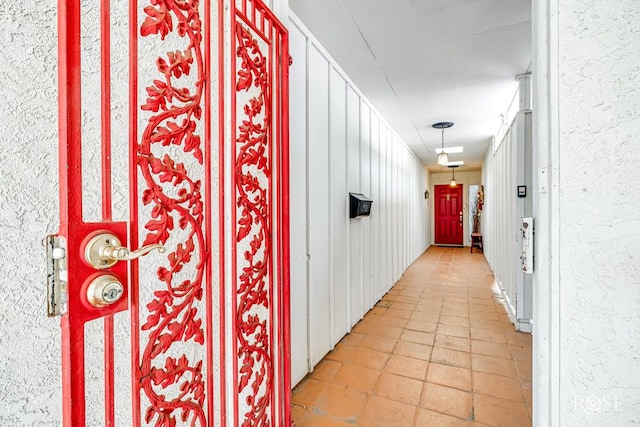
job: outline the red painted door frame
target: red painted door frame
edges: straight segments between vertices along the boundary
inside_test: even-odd
[[[463,206],[463,185],[459,184],[453,188],[449,185],[437,185],[434,187],[435,199],[434,213],[435,235],[435,245],[441,245],[462,246],[464,241],[463,236],[464,213]]]

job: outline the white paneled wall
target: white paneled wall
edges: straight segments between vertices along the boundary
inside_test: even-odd
[[[532,151],[531,84],[530,76],[522,75],[519,80],[519,88],[514,100],[517,112],[502,138],[490,146],[485,156],[483,172],[485,207],[481,219],[483,234],[484,253],[492,269],[498,286],[504,298],[508,314],[517,329],[526,332],[531,332],[533,307],[532,278],[530,274],[524,274],[521,269],[522,237],[521,225],[523,217],[531,217],[533,207],[532,200],[534,191],[532,184]],[[518,197],[517,188],[523,185],[527,188],[527,197]]]
[[[531,113],[522,111],[517,114],[512,124],[497,147],[490,147],[485,157],[483,173],[485,208],[481,217],[483,234],[484,253],[493,271],[497,283],[504,298],[507,310],[516,328],[522,331],[531,332],[532,304],[531,276],[522,272],[520,259],[522,246],[521,219],[532,215],[531,138]],[[527,185],[527,198],[521,198],[517,196],[518,185]]]
[[[291,258],[292,380],[294,384],[303,378],[395,283],[410,264],[426,249],[428,240],[428,213],[423,194],[428,185],[423,166],[296,17],[290,16],[290,47],[293,64],[290,69],[291,169]],[[371,215],[365,218],[348,219],[348,192],[362,193],[373,200]]]
[[[505,298],[507,306],[513,309],[516,298],[516,284],[519,265],[519,255],[517,246],[519,217],[518,213],[516,189],[516,173],[517,133],[516,120],[506,133],[497,149],[490,147],[485,158],[485,172],[493,176],[491,184],[485,186],[485,210],[482,217],[482,226],[485,231],[484,246],[484,253],[490,264],[497,282]]]

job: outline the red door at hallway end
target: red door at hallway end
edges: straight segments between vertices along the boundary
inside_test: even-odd
[[[463,186],[459,185],[452,187],[449,185],[436,185],[434,189],[435,197],[434,217],[435,223],[435,245],[441,245],[463,246]]]

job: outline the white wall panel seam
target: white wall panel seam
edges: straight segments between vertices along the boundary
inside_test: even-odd
[[[328,82],[327,83],[328,91],[327,114],[329,119],[327,124],[328,128],[328,141],[327,145],[328,153],[328,162],[329,210],[330,215],[329,226],[329,275],[331,282],[329,285],[329,326],[331,343],[336,343],[335,330],[335,324],[336,320],[334,303],[336,294],[335,259],[334,234],[335,230],[334,223],[335,219],[333,215],[334,211],[334,193],[333,195],[334,181],[333,175],[331,172],[331,167],[333,150],[332,149],[334,144],[332,130],[333,129],[331,108],[332,104],[332,72],[333,68],[331,61],[327,61],[328,70],[327,75]]]
[[[308,217],[308,177],[307,152],[308,148],[307,83],[307,37],[293,26],[290,30],[290,53],[294,60],[291,70],[290,90],[297,95],[290,98],[290,174],[300,178],[290,181],[291,191],[290,196],[290,228],[295,231],[291,235],[291,302],[291,318],[295,320],[297,327],[292,329],[291,339],[294,344],[291,350],[291,360],[292,380],[295,384],[306,375],[312,367],[309,357],[309,338],[308,323],[310,314],[308,308],[309,291],[308,268],[309,264]]]
[[[359,295],[358,316],[358,320],[362,319],[364,312],[364,269],[363,271],[364,263],[363,246],[364,240],[364,224],[362,223],[363,219],[360,224],[359,243],[358,258],[359,256],[359,273],[358,277],[359,281]],[[357,113],[358,121],[358,149],[359,153],[358,158],[358,192],[363,193],[362,173],[363,163],[363,150],[362,143],[363,145],[362,126],[362,98],[358,95],[358,115]]]
[[[346,80],[344,91],[345,106],[344,113],[345,126],[344,131],[345,155],[346,159],[345,164],[345,174],[346,178],[345,183],[345,193],[350,192],[349,173],[349,164],[350,160],[349,149],[349,106],[348,102],[349,80]],[[346,316],[348,328],[349,330],[352,324],[351,317],[351,306],[352,302],[351,281],[351,263],[349,259],[346,265],[346,298],[347,302],[346,307]],[[351,239],[351,221],[346,217],[346,242],[347,254],[350,255]]]
[[[313,349],[313,363],[317,363],[334,345],[330,337],[330,321],[331,303],[330,299],[329,252],[330,237],[328,233],[330,219],[329,202],[328,137],[328,77],[324,74],[329,72],[328,61],[321,51],[311,44],[309,74],[311,79],[316,75],[318,80],[310,81],[309,125],[309,165],[310,227],[312,231],[310,239],[311,253],[310,266],[310,286],[313,297],[310,302],[309,308],[312,312]]]
[[[311,295],[311,256],[310,215],[310,195],[309,188],[310,178],[309,174],[310,130],[309,112],[310,100],[310,76],[309,72],[310,64],[310,49],[311,43],[310,39],[306,36],[305,64],[306,88],[306,105],[305,107],[307,114],[305,114],[306,125],[305,134],[306,132],[305,142],[306,148],[305,152],[306,172],[305,180],[306,190],[306,247],[307,251],[306,258],[307,270],[306,268],[307,306],[306,314],[307,318],[307,351],[308,373],[313,370],[313,331],[312,326],[313,322],[311,310],[309,308],[312,302]]]

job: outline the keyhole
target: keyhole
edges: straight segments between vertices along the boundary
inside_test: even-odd
[[[112,301],[116,300],[119,293],[116,289],[109,289],[104,296],[105,300],[108,301]]]
[[[105,307],[115,303],[121,299],[124,293],[124,287],[118,280],[116,276],[106,274],[97,277],[91,281],[87,290],[87,299],[90,304],[95,307]]]

